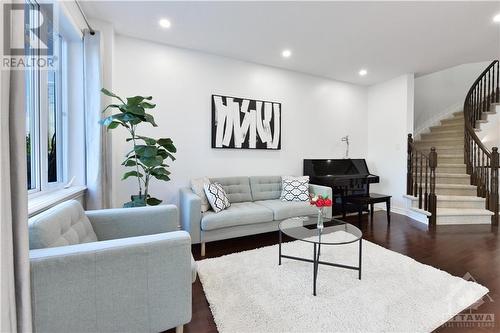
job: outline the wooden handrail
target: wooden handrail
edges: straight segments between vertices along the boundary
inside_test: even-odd
[[[437,197],[435,191],[435,174],[437,166],[437,154],[436,150],[433,146],[428,153],[418,150],[413,141],[412,134],[408,134],[407,143],[407,194],[418,198],[418,208],[430,212],[429,223],[433,227],[436,223]]]
[[[488,66],[475,81],[467,93],[463,108],[464,114],[464,161],[467,168],[467,172],[471,177],[471,184],[477,185],[477,195],[486,199],[486,209],[493,211],[492,222],[493,225],[498,225],[499,221],[499,181],[498,176],[499,160],[498,147],[493,147],[491,152],[486,148],[477,135],[475,131],[477,121],[482,119],[483,113],[489,111],[493,103],[499,103],[500,99],[500,65],[497,59]]]

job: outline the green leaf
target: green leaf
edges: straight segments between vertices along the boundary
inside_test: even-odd
[[[144,114],[145,121],[150,123],[155,127],[159,126],[155,123],[154,117],[152,115],[145,113],[147,114]]]
[[[145,109],[152,109],[156,107],[156,104],[154,104],[147,102],[144,101],[139,104],[141,106]]]
[[[171,173],[169,171],[162,167],[157,167],[159,168],[155,168],[151,173],[152,176],[160,180],[167,181],[168,181],[171,179],[167,176]]]
[[[166,159],[168,157],[168,153],[165,149],[161,148],[162,149],[158,149],[157,155],[160,156],[164,159]]]
[[[152,172],[152,174],[165,175],[169,175],[170,173],[169,171],[162,167],[157,167],[159,168],[155,168]]]
[[[155,168],[152,172],[151,170],[151,175],[157,179],[165,181],[169,181],[170,179],[171,178],[167,176],[171,173],[167,169],[160,167],[159,168]]]
[[[140,96],[136,96],[132,97],[127,97],[127,105],[129,106],[133,106],[137,105],[142,102],[145,98],[146,97]]]
[[[138,105],[145,100],[152,100],[152,96],[136,96],[132,97],[128,97],[127,100],[127,105]],[[143,102],[146,103],[148,102]]]
[[[156,156],[157,154],[157,147],[154,146],[138,145],[135,148],[135,153],[141,157],[147,157],[147,158]]]
[[[114,129],[118,127],[120,125],[124,125],[120,122],[115,121],[113,122],[107,126],[107,130]]]
[[[104,94],[110,97],[113,97],[119,99],[124,105],[125,103],[120,97],[115,94],[104,88],[103,89],[102,87],[101,92]]]
[[[139,116],[145,116],[145,111],[143,107],[135,105],[128,105],[123,109],[127,112],[125,113],[130,113]]]
[[[167,144],[165,147],[165,149],[168,149],[166,150],[172,153],[176,153],[177,151],[176,146],[175,148],[174,144]]]
[[[133,114],[129,113],[124,113],[122,114],[121,114],[123,121],[129,122],[133,122],[134,121],[139,120],[140,123],[140,118]]]
[[[171,158],[172,161],[175,161],[176,160],[175,156],[168,152],[167,151],[167,156]]]
[[[158,140],[158,144],[163,147],[168,151],[172,153],[178,152],[177,151],[175,146],[173,143],[172,139],[168,138],[162,138]]]
[[[111,104],[107,106],[102,112],[102,113],[106,112],[109,108],[116,108],[120,109],[120,105],[116,104]]]
[[[135,166],[136,166],[136,163],[134,159],[128,159],[121,164],[128,167]]]
[[[139,119],[141,118],[137,118],[128,122],[130,122],[130,124],[135,125],[136,125],[142,122],[144,120]]]
[[[159,175],[153,174],[152,176],[159,180],[165,181],[169,181],[171,179],[166,175]]]
[[[146,144],[151,146],[156,144],[157,141],[155,139],[148,137],[142,136],[138,136],[136,137],[146,142]]]
[[[156,198],[151,197],[146,200],[146,201],[148,205],[153,206],[159,205],[159,204],[163,201]]]
[[[120,122],[124,122],[128,121],[127,115],[119,113],[121,114],[115,114],[107,117],[99,121],[102,125],[107,126],[113,122],[117,121]]]
[[[172,139],[170,138],[161,138],[157,140],[159,145],[164,146],[166,144],[173,143]]]
[[[159,166],[162,164],[163,160],[160,156],[148,157],[142,157],[141,155],[140,160],[146,167],[150,168],[154,167]]]
[[[142,173],[135,171],[130,171],[128,172],[127,172],[123,175],[122,180],[124,180],[132,176],[136,177],[141,178],[144,176]]]

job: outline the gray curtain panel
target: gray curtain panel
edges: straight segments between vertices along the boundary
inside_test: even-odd
[[[87,188],[86,201],[86,209],[96,209],[109,208],[110,204],[109,196],[110,190],[109,179],[107,170],[107,134],[105,128],[99,124],[99,120],[102,119],[102,110],[101,95],[100,91],[102,87],[101,52],[101,42],[100,33],[96,32],[92,36],[87,29],[84,33],[84,60],[85,112],[86,174],[86,184]]]
[[[17,70],[11,71],[1,70],[0,141],[1,152],[0,157],[0,214],[1,296],[1,332],[32,332],[30,288],[30,275],[28,229],[27,188],[26,129],[24,74],[24,70]]]

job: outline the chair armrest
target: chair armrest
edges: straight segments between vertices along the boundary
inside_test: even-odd
[[[201,199],[189,188],[181,188],[179,196],[180,216],[181,228],[189,232],[193,243],[200,243],[201,235]]]
[[[59,247],[30,250],[31,281],[34,324],[39,332],[73,332],[84,331],[105,332],[118,331],[125,332],[154,331],[158,332],[187,323],[191,317],[191,243],[189,235],[182,231]]]
[[[177,207],[173,205],[162,205],[158,206],[154,206],[131,208],[123,208],[85,211],[86,215],[89,219],[97,236],[100,241],[104,240],[124,238],[162,233],[179,230],[178,225],[179,223]]]
[[[330,187],[319,185],[313,184],[309,184],[309,191],[311,194],[318,195],[322,195],[323,197],[327,196],[331,199],[333,200],[332,195],[332,190]],[[331,218],[332,216],[332,207],[327,207],[329,208],[325,208],[324,213],[327,218]]]

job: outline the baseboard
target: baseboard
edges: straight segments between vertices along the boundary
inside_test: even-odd
[[[406,216],[418,222],[428,225],[428,217],[425,215],[417,212],[409,208],[399,207],[395,206],[397,207],[391,207],[391,212]],[[374,210],[386,210],[385,207],[381,207],[377,209]]]

